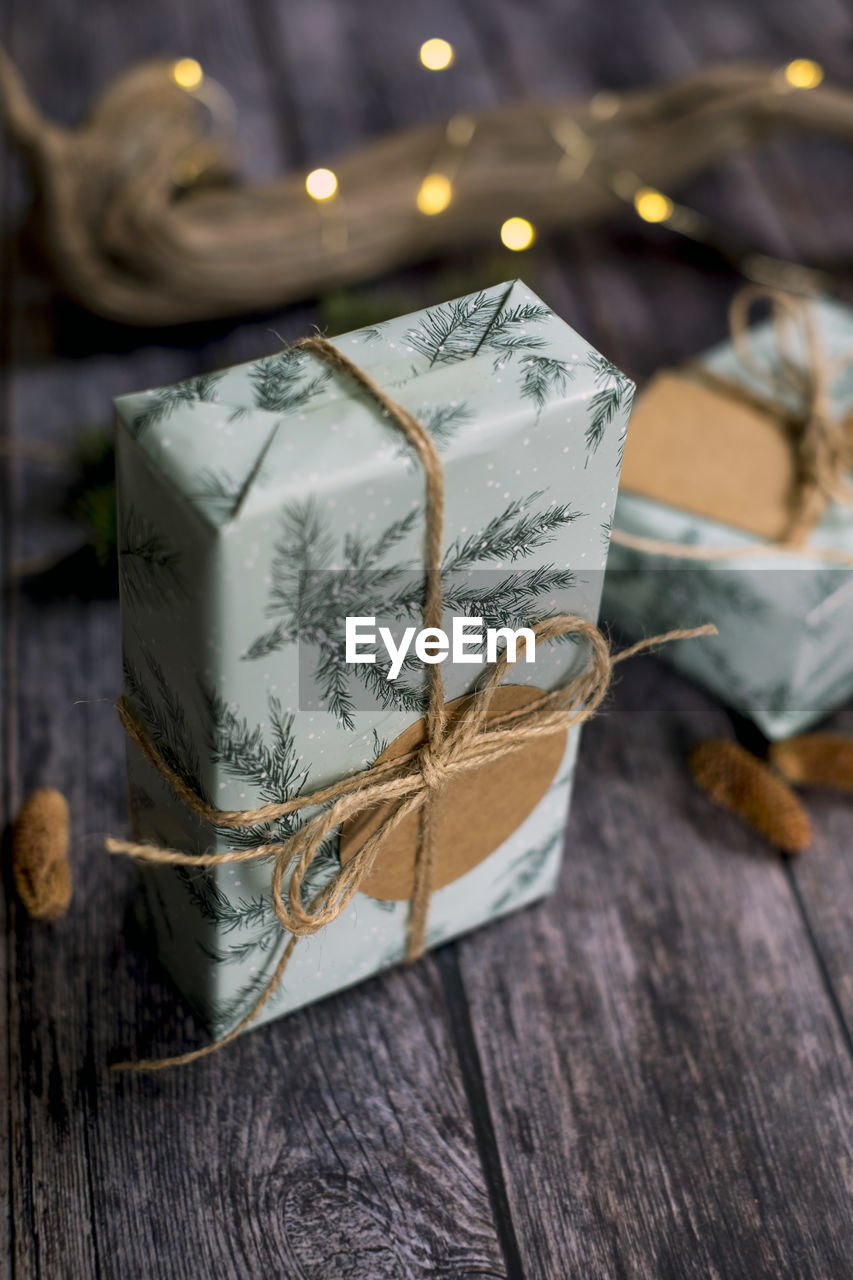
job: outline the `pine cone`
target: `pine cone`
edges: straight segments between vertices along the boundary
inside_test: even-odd
[[[793,792],[768,765],[731,740],[713,739],[701,744],[692,751],[689,761],[691,771],[696,782],[714,802],[736,814],[777,847],[788,853],[798,853],[807,847],[811,839],[811,828],[808,816]]]
[[[68,806],[64,796],[54,788],[41,788],[31,793],[26,800],[13,826],[12,841],[12,871],[17,891],[28,913],[35,918],[50,921],[56,920],[66,913],[71,899],[72,881],[70,865],[68,860],[69,822]]]
[[[774,767],[792,784],[822,786],[853,792],[853,737],[843,734],[817,733],[793,738],[773,745],[769,752],[769,758]]]

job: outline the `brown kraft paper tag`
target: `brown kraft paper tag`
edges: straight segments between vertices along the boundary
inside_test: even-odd
[[[567,730],[562,729],[532,741],[488,764],[467,770],[441,787],[430,802],[437,805],[435,853],[432,888],[439,889],[475,867],[504,842],[531,813],[549,789],[560,766],[566,747]],[[379,900],[407,900],[412,896],[415,856],[420,834],[420,814],[416,812],[404,820],[389,836],[359,891]],[[387,806],[381,806],[343,823],[340,840],[340,857],[342,865],[351,859],[380,823]],[[495,692],[487,719],[523,706],[541,696],[542,691],[532,686],[501,685]],[[408,727],[377,759],[382,761],[402,755],[422,745],[426,739],[423,719]],[[466,695],[447,704],[450,723],[471,700]]]
[[[794,454],[784,427],[769,414],[677,371],[662,371],[650,383],[634,408],[627,440],[621,482],[623,489],[775,541],[785,536],[790,525],[797,480]],[[812,525],[822,512],[814,509]]]

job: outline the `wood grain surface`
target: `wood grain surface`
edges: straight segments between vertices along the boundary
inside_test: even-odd
[[[22,567],[77,546],[80,530],[59,513],[66,473],[20,460],[2,467],[0,550],[11,587],[1,596],[3,822],[33,786],[56,785],[70,797],[76,894],[68,917],[52,928],[30,924],[13,896],[5,846],[0,1132],[8,1157],[1,1162],[0,1273],[21,1280],[140,1280],[263,1277],[357,1280],[499,1277],[653,1280],[853,1277],[853,890],[851,802],[809,793],[816,842],[797,863],[786,863],[692,789],[683,762],[688,745],[708,734],[751,734],[709,697],[651,658],[632,663],[584,740],[559,892],[551,900],[244,1038],[227,1052],[185,1070],[142,1078],[108,1072],[110,1059],[189,1047],[199,1033],[131,921],[132,870],[103,856],[102,834],[124,826],[123,745],[113,705],[119,682],[118,615],[114,599],[44,598],[13,584]],[[147,54],[195,55],[236,99],[240,156],[252,176],[321,162],[336,151],[397,126],[526,94],[557,95],[641,86],[723,58],[819,57],[830,75],[849,85],[853,68],[853,10],[841,0],[690,0],[570,0],[252,0],[91,0],[84,10],[60,0],[5,0],[0,35],[47,111],[71,123],[112,72]],[[30,189],[17,157],[1,148],[0,429],[10,437],[69,444],[86,424],[107,424],[112,396],[262,354],[340,311],[340,300],[173,334],[131,333],[94,321],[57,297],[25,229]],[[735,279],[721,261],[626,219],[614,228],[544,240],[525,258],[427,264],[367,290],[367,304],[408,309],[478,283],[470,275],[523,274],[555,309],[630,373],[641,377],[720,338]],[[734,158],[681,194],[760,250],[816,262],[853,263],[853,163],[842,149],[816,140],[781,143]],[[452,70],[435,76],[418,69],[416,47],[432,34],[451,39],[458,54]],[[853,730],[849,708],[833,724]]]

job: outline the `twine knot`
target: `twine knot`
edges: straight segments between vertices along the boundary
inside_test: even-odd
[[[729,310],[731,340],[740,363],[757,384],[754,389],[694,363],[689,369],[704,382],[776,419],[789,436],[796,464],[789,522],[778,542],[788,546],[802,544],[825,503],[830,500],[853,501],[853,489],[848,478],[853,470],[853,413],[841,418],[832,411],[831,388],[838,377],[853,364],[853,354],[829,360],[823,353],[808,298],[752,285],[737,291]],[[749,326],[750,311],[758,302],[769,302],[774,347],[769,360],[757,348]]]
[[[429,791],[439,789],[444,782],[448,772],[449,753],[446,747],[441,747],[434,749],[431,743],[427,741],[418,753],[418,765],[424,788]]]

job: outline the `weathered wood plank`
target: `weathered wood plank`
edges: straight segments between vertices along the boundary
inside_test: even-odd
[[[853,803],[850,796],[817,789],[806,789],[801,794],[812,821],[813,843],[809,850],[789,866],[789,871],[821,958],[828,985],[835,1000],[853,1051],[853,869],[850,852],[853,841]],[[853,735],[853,707],[848,705],[819,727]]]
[[[727,715],[696,688],[646,659],[624,674],[610,711],[586,730],[561,885],[555,900],[459,945],[458,952],[524,1262],[530,1273],[639,1277],[842,1275],[853,1244],[850,1220],[851,1064],[783,870],[761,843],[687,786],[682,756],[689,740],[727,730]]]

